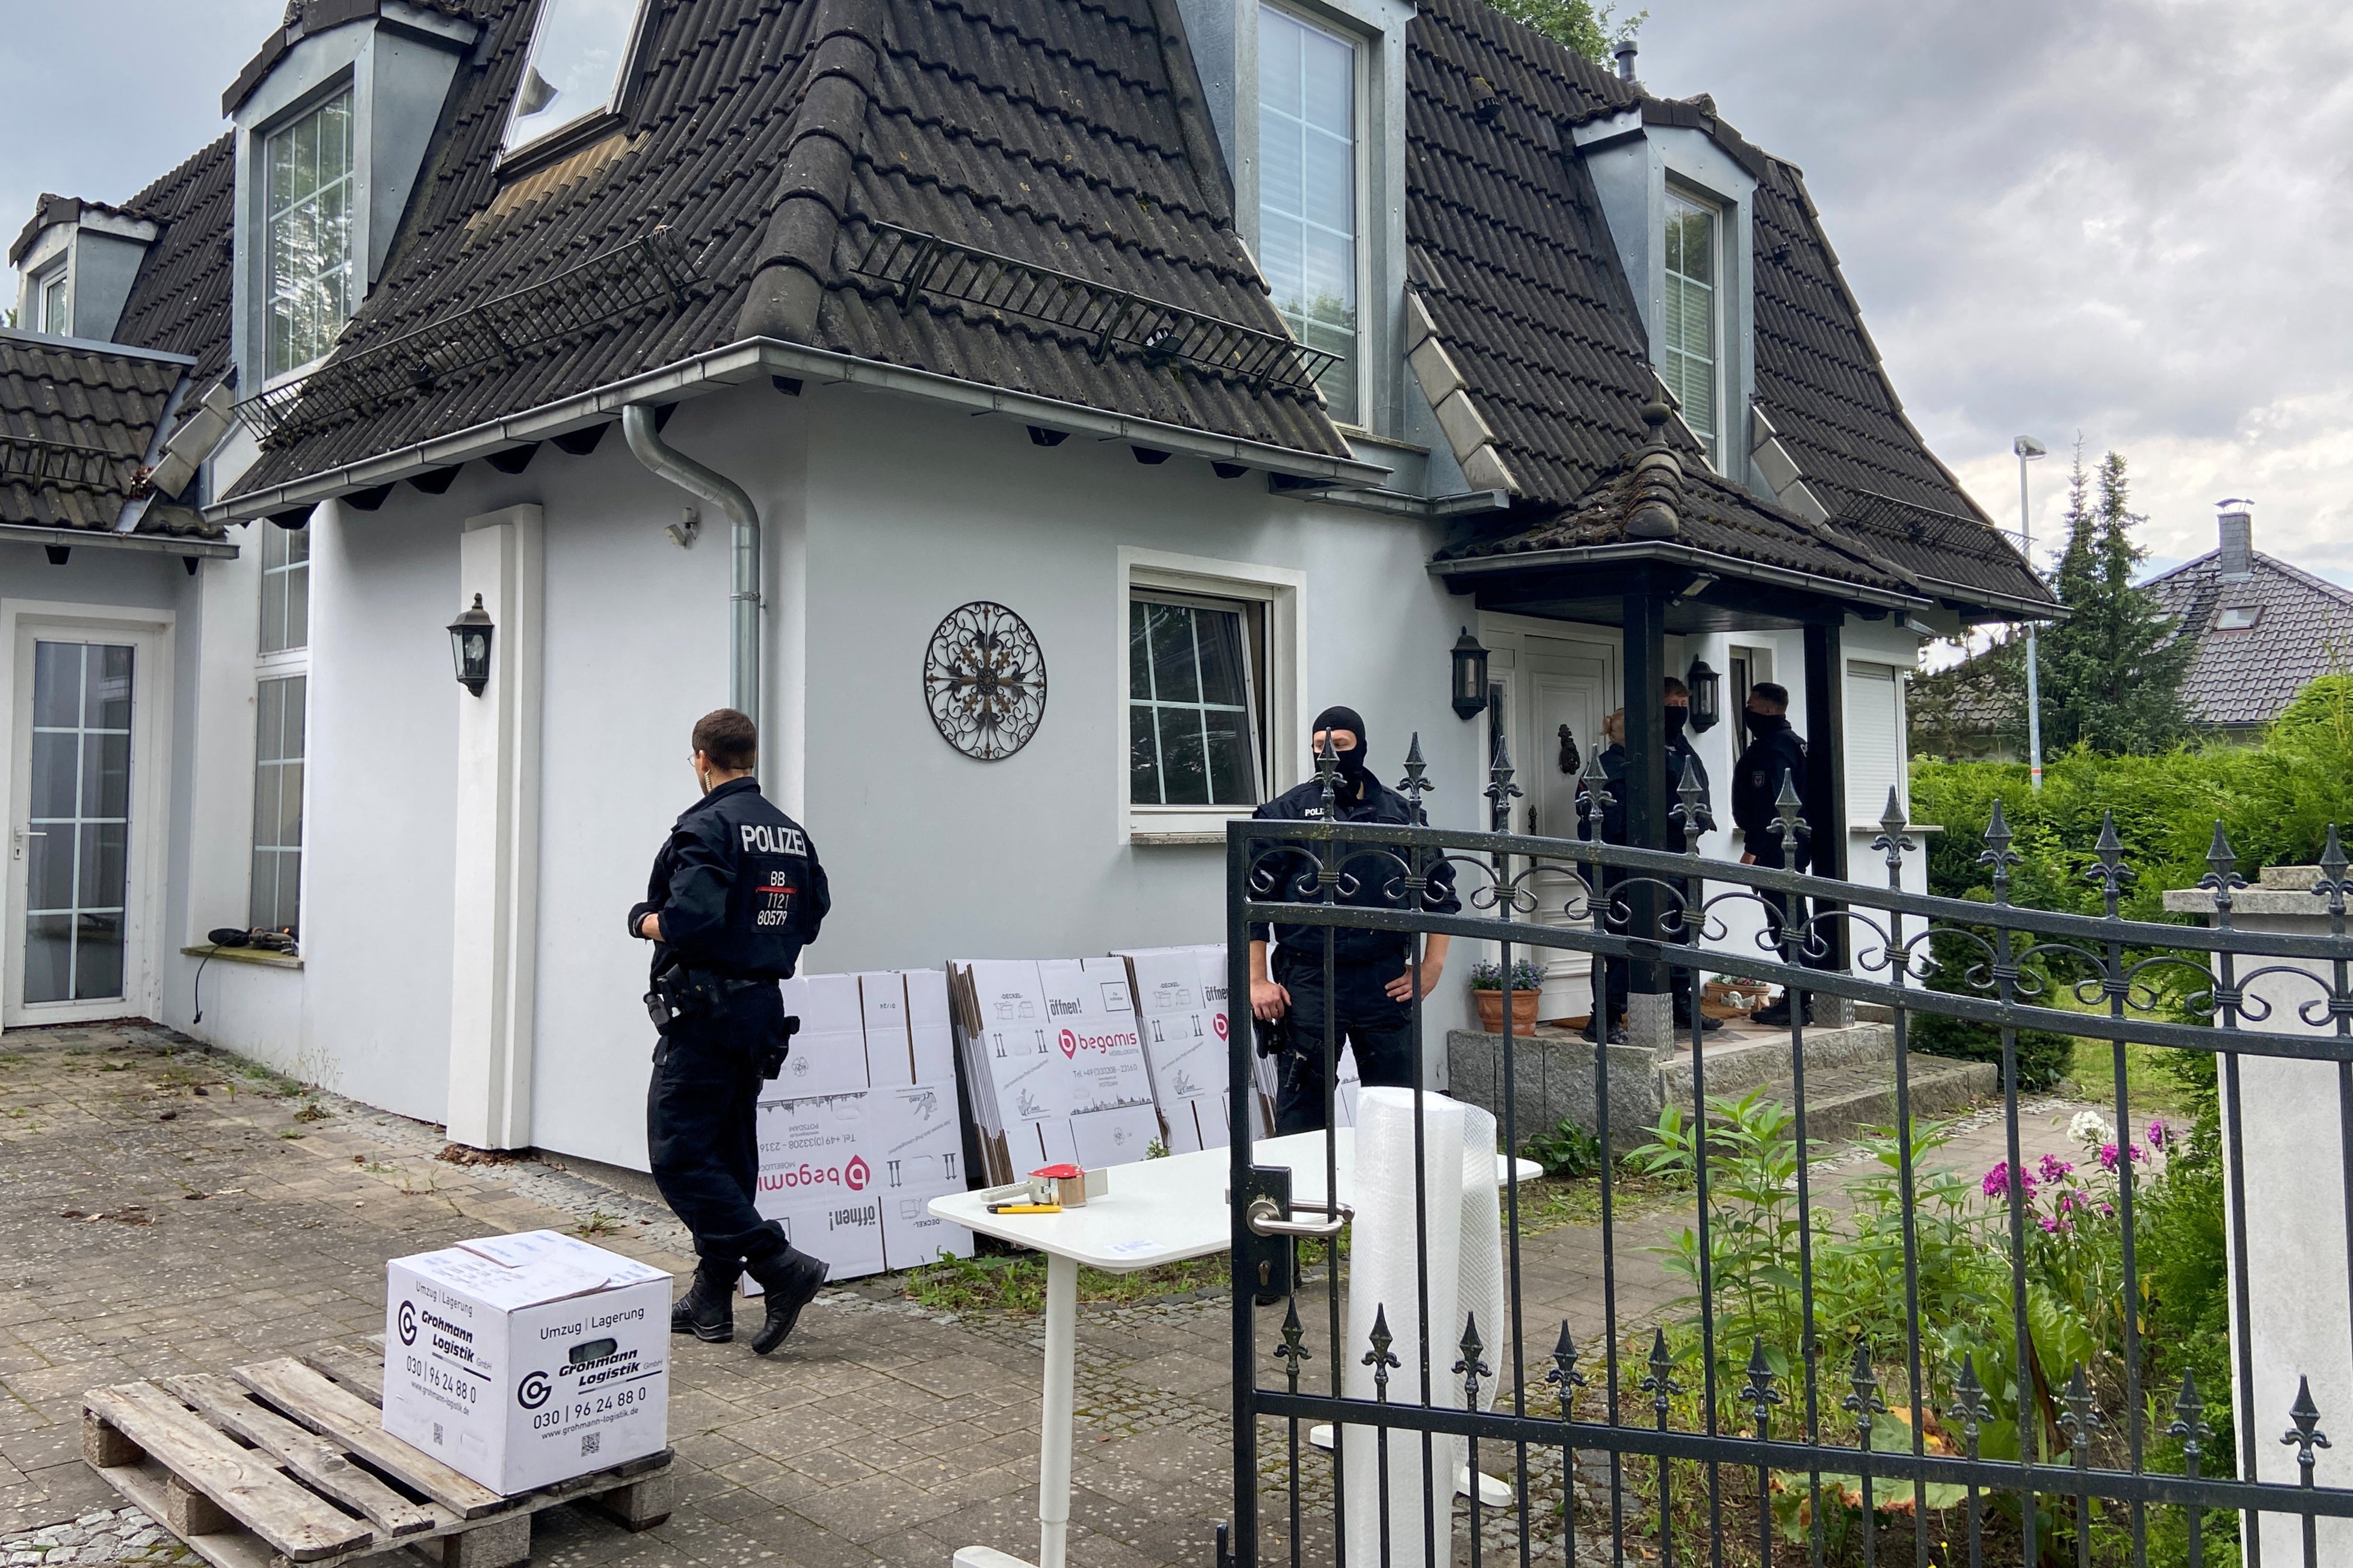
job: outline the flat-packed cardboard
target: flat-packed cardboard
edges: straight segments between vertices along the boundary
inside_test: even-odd
[[[875,1098],[878,1091],[862,1091],[801,1098],[763,1097],[757,1107],[760,1166],[755,1205],[762,1215],[783,1223],[792,1246],[828,1264],[828,1279],[837,1281],[881,1271],[883,1266],[882,1210],[877,1187]]]
[[[874,1088],[912,1085],[914,1081],[909,1037],[906,979],[900,972],[869,972],[856,975],[861,1004],[865,1051],[870,1082]]]
[[[1037,967],[1049,1025],[1048,1040],[1068,1085],[1060,1097],[1063,1114],[1071,1116],[1152,1103],[1153,1091],[1141,1044],[1126,963],[1114,958],[1039,962]]]
[[[802,1020],[783,1070],[770,1087],[778,1093],[794,1097],[832,1095],[864,1089],[870,1086],[862,1002],[858,976],[851,974],[813,974],[784,981],[785,1011]]]
[[[914,1083],[953,1083],[955,1074],[955,1046],[946,973],[939,970],[920,970],[905,972]]]
[[[517,1494],[659,1452],[667,1446],[667,1387],[670,1277],[662,1271],[553,1230],[474,1240],[388,1263],[383,1429],[502,1495]]]
[[[871,1090],[878,1132],[875,1142],[881,1173],[880,1195],[883,1207],[884,1262],[893,1270],[931,1263],[944,1256],[963,1258],[973,1254],[973,1237],[967,1229],[935,1218],[927,1212],[930,1199],[966,1190],[962,1122],[955,1082]]]

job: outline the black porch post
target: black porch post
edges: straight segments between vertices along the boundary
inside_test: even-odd
[[[1641,590],[1623,595],[1624,691],[1628,763],[1627,833],[1630,845],[1653,849],[1681,848],[1668,843],[1668,783],[1663,714],[1665,596],[1647,579]],[[1672,1041],[1667,964],[1647,960],[1631,965],[1627,1028],[1630,1042],[1665,1049]],[[1661,902],[1652,879],[1636,879],[1629,889],[1632,918],[1630,934],[1643,939],[1656,939]]]
[[[1811,870],[1815,876],[1842,879],[1847,876],[1848,831],[1843,748],[1845,685],[1841,624],[1809,625],[1803,629],[1809,775],[1808,802],[1812,848]],[[1846,971],[1851,955],[1849,936],[1844,921],[1820,919],[1842,906],[1816,901],[1817,930],[1831,950],[1819,963],[1827,970]],[[1836,1004],[1823,997],[1813,1004],[1819,1012]]]

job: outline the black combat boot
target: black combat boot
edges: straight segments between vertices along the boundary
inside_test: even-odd
[[[670,1326],[673,1333],[691,1333],[705,1342],[723,1343],[733,1340],[732,1300],[738,1272],[733,1264],[722,1265],[706,1258],[699,1264],[687,1292],[674,1305]]]
[[[817,1294],[826,1279],[828,1266],[819,1260],[786,1247],[767,1258],[748,1264],[748,1272],[762,1286],[766,1315],[763,1326],[750,1343],[754,1352],[765,1356],[782,1345],[792,1331],[803,1309]]]

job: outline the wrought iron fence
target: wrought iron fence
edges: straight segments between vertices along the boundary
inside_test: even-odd
[[[1928,1563],[2260,1563],[2268,1518],[2311,1565],[2353,1512],[2353,1489],[2318,1479],[2344,1397],[2353,1366],[2258,1363],[2251,1348],[2264,1311],[2344,1313],[2324,1337],[2353,1352],[2353,944],[2344,930],[2348,867],[2333,829],[2310,892],[2330,934],[2249,933],[2233,921],[2243,880],[2218,826],[2204,881],[2216,912],[2207,926],[2126,920],[2119,909],[2134,877],[2111,821],[2086,858],[2098,916],[2013,904],[2013,842],[1998,809],[1984,837],[1989,902],[1904,890],[1905,861],[1917,852],[1893,792],[1876,839],[1884,887],[1700,858],[1705,804],[1689,775],[1675,794],[1683,852],[1598,842],[1610,781],[1587,759],[1576,839],[1341,820],[1328,757],[1323,820],[1233,824],[1227,850],[1231,996],[1250,999],[1250,937],[1274,922],[1308,935],[1294,982],[1345,995],[1339,937],[1369,931],[1494,944],[1508,975],[1515,952],[1588,955],[1599,1016],[1610,967],[1632,966],[1637,992],[1672,983],[1688,1003],[1672,1050],[1678,1090],[1652,1127],[1613,1127],[1611,1074],[1626,1065],[1597,1016],[1590,1045],[1502,1025],[1497,1136],[1507,1152],[1545,1131],[1522,1115],[1515,1054],[1570,1045],[1593,1073],[1594,1210],[1567,1251],[1533,1222],[1547,1190],[1514,1173],[1501,1192],[1504,1313],[1400,1336],[1392,1322],[1430,1321],[1431,1212],[1420,1169],[1430,1097],[1412,1096],[1414,1284],[1348,1331],[1343,1286],[1371,1268],[1346,1249],[1341,1215],[1284,1221],[1282,1174],[1259,1167],[1251,1138],[1250,1030],[1233,1031],[1231,1061],[1236,1490],[1219,1563],[1359,1562],[1376,1535],[1379,1568],[1444,1562]],[[2330,1286],[2296,1303],[2250,1300],[2247,1069],[2281,1061],[2332,1065],[2338,1148],[2305,1150],[2296,1182],[2253,1189],[2258,1203],[2310,1205],[2296,1277]],[[1892,1034],[1892,1123],[1864,1138],[1861,1169],[1824,1163],[1809,1126],[1809,1050],[1859,1006]],[[1977,1115],[2005,1156],[1979,1179],[1939,1157],[1950,1130],[1915,1117],[1919,1035],[1936,1018],[1981,1026],[1999,1045],[2001,1089]],[[2157,1215],[2214,1222],[2231,1320],[2225,1387],[2200,1382],[2148,1272]],[[2019,1042],[2038,1030],[2109,1045],[2116,1087],[2073,1157],[2033,1158]],[[1736,1048],[1786,1061],[1785,1099],[1711,1097],[1708,1073],[1736,1052],[1708,1038],[1700,984],[1709,973],[1785,986],[1799,1001],[1785,1028]],[[2218,1097],[2197,1130],[2137,1125],[2131,1053],[2214,1063]],[[1324,1006],[1319,1038],[1292,1043],[1320,1079],[1325,1126],[1340,1110],[1344,1008]],[[1651,1235],[1689,1290],[1662,1310],[1631,1285],[1624,1243]],[[1532,1255],[1556,1279],[1565,1261],[1599,1279],[1598,1292],[1569,1315],[1541,1311],[1529,1289]],[[1349,1497],[1346,1466],[1309,1440],[1320,1424],[1374,1448],[1378,1497]],[[1690,1211],[1680,1237],[1625,1217],[1630,1169]],[[1392,1527],[1398,1448],[1427,1497],[1419,1529]],[[1449,1445],[1504,1483],[1446,1488]],[[1516,787],[1500,753],[1485,793],[1499,828]],[[1398,789],[1418,809],[1429,788],[1417,742]],[[1429,1083],[1417,995],[1406,1084]],[[1809,828],[1785,791],[1775,834],[1800,845]],[[1341,1137],[1324,1134],[1329,1194],[1345,1186]],[[2215,1173],[2211,1201],[2183,1196],[2197,1172]]]

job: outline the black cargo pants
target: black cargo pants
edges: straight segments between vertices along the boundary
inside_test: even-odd
[[[755,1206],[758,1162],[756,1104],[764,1081],[758,1067],[758,1045],[783,1030],[783,1003],[776,986],[749,988],[732,998],[726,1011],[672,1021],[656,1049],[648,1099],[648,1140],[652,1175],[665,1202],[693,1235],[698,1255],[721,1268],[767,1263],[787,1250],[781,1224],[760,1216]]]
[[[1366,1087],[1412,1087],[1412,1017],[1410,1005],[1388,996],[1385,986],[1407,972],[1408,962],[1402,957],[1368,963],[1335,964],[1328,991],[1321,963],[1278,964],[1274,978],[1288,990],[1292,1000],[1284,1017],[1288,1047],[1280,1061],[1275,1126],[1277,1134],[1319,1131],[1325,1127],[1325,1035],[1327,1016],[1333,1023],[1335,1047],[1354,1046],[1360,1082]]]

